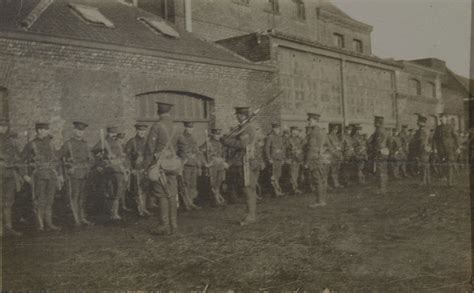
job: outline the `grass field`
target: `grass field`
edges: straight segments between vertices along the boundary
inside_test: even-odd
[[[39,234],[31,232],[20,238],[3,239],[2,251],[3,289],[145,290],[244,291],[254,290],[277,291],[316,291],[325,288],[338,292],[381,292],[429,291],[440,292],[464,292],[471,277],[471,235],[468,175],[458,175],[455,187],[449,189],[437,183],[431,192],[417,185],[413,179],[390,182],[390,193],[384,196],[376,195],[370,186],[343,189],[331,192],[328,206],[317,210],[306,208],[311,201],[311,195],[266,199],[259,204],[259,223],[248,227],[239,227],[237,222],[244,209],[243,204],[217,208],[207,207],[203,210],[180,213],[180,234],[175,236],[151,236],[148,232],[159,220],[155,217],[141,220],[130,214],[124,224],[104,225]]]

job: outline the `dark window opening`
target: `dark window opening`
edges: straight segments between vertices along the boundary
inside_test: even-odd
[[[306,18],[306,14],[304,1],[302,0],[294,0],[295,4],[296,4],[297,12],[297,18],[300,20],[305,20]]]
[[[335,33],[333,34],[334,38],[334,45],[339,48],[344,48],[344,36],[341,34]]]
[[[275,13],[279,13],[279,4],[278,0],[269,0],[269,8],[271,12]]]
[[[353,48],[355,52],[362,53],[363,51],[363,45],[361,40],[355,39],[353,41]]]

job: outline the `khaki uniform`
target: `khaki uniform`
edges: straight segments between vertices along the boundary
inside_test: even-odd
[[[59,157],[65,165],[66,174],[64,174],[67,186],[66,186],[70,204],[76,225],[85,224],[89,224],[86,214],[85,207],[86,197],[87,199],[86,187],[92,162],[93,161],[90,149],[87,143],[84,139],[79,139],[73,137],[64,143],[59,152]]]
[[[2,198],[1,199],[1,206],[3,215],[0,219],[3,222],[1,227],[6,229],[2,231],[2,235],[9,232],[18,233],[12,229],[12,209],[15,199],[16,192],[21,189],[21,177],[20,170],[17,165],[20,160],[20,152],[11,134],[6,133],[4,134],[0,134],[0,189]]]
[[[327,135],[323,132],[319,126],[313,126],[307,136],[307,143],[305,147],[304,162],[308,164],[310,189],[315,195],[315,200],[316,204],[325,204],[327,195],[328,163],[326,158],[329,146],[327,139]]]
[[[403,177],[407,177],[408,175],[407,170],[407,166],[408,154],[409,150],[410,138],[408,134],[405,130],[402,130],[398,135],[400,142],[401,147],[399,151],[399,158],[400,156],[399,165],[399,171]]]
[[[404,151],[401,139],[397,136],[392,136],[390,139],[390,153],[389,158],[391,165],[392,173],[394,178],[400,178],[400,173],[402,161],[405,160]]]
[[[196,199],[198,195],[197,184],[197,179],[201,172],[201,160],[198,147],[196,142],[192,135],[184,133],[178,137],[177,144],[177,154],[181,159],[184,163],[184,165],[182,177],[184,185],[184,191],[186,195],[192,202]]]
[[[380,193],[386,193],[387,189],[387,183],[388,179],[387,168],[390,145],[390,142],[386,133],[384,129],[380,128],[376,128],[375,132],[369,137],[368,143],[369,159],[373,161],[374,165],[374,169],[378,180],[379,190]]]
[[[364,137],[364,136],[360,134],[354,133],[352,137],[353,146],[354,150],[354,163],[358,181],[359,184],[365,184],[365,176],[364,171],[367,160],[367,142]]]
[[[166,185],[159,181],[151,182],[151,191],[152,195],[158,197],[160,201],[161,221],[161,228],[170,231],[177,231],[178,227],[177,216],[178,199],[177,180],[177,174],[173,173],[165,173]],[[157,157],[169,146],[173,133],[173,123],[169,115],[165,115],[160,116],[160,121],[156,122],[150,129],[146,142],[145,157],[145,165],[147,169],[155,162]]]
[[[341,173],[340,173],[344,183],[342,184],[346,185],[350,185],[353,170],[354,154],[354,143],[353,138],[349,135],[344,133],[342,136],[342,153],[343,161],[341,167]]]
[[[433,143],[443,167],[444,167],[444,176],[446,176],[448,180],[448,186],[453,186],[454,165],[456,158],[456,152],[459,146],[458,143],[457,138],[451,125],[443,124],[438,126],[435,130],[433,137]]]
[[[224,201],[220,193],[220,190],[224,181],[225,181],[226,175],[227,164],[224,159],[225,155],[224,147],[220,141],[213,138],[210,138],[207,143],[203,144],[201,147],[201,151],[205,154],[207,161],[207,168],[210,181],[211,189],[214,195],[216,200],[216,204],[223,204]]]
[[[302,139],[298,137],[290,136],[287,141],[286,148],[286,156],[289,161],[290,169],[291,181],[291,185],[294,192],[300,192],[299,187],[299,175],[303,157],[303,144]]]
[[[284,144],[284,140],[282,136],[271,132],[268,136],[265,142],[265,157],[269,165],[272,169],[271,183],[277,196],[282,196],[282,191],[280,185],[280,179],[281,177],[283,164],[285,159]]]
[[[337,188],[341,187],[339,181],[339,177],[342,161],[343,163],[343,152],[342,141],[337,133],[331,133],[327,135],[330,148],[331,158],[331,162],[329,166],[329,176],[331,179],[334,187]]]
[[[232,137],[224,138],[221,140],[224,146],[228,148],[231,155],[228,159],[229,166],[228,175],[232,180],[230,181],[232,190],[241,187],[246,197],[247,205],[247,213],[242,223],[240,224],[255,222],[257,218],[257,200],[256,187],[258,183],[258,171],[260,170],[261,166],[257,159],[255,161],[256,153],[255,143],[256,141],[256,133],[253,125],[249,125],[241,134],[236,137]],[[245,183],[245,169],[250,173],[247,175],[248,181]],[[248,170],[245,166],[248,161]]]
[[[430,155],[431,151],[431,145],[428,132],[423,128],[419,128],[416,132],[413,138],[414,152],[416,159],[422,175],[422,185],[431,185]]]
[[[55,150],[52,144],[52,139],[50,136],[41,139],[37,137],[28,143],[23,150],[21,156],[23,161],[32,167],[25,173],[32,174],[33,186],[32,185],[33,199],[33,205],[37,222],[38,229],[42,230],[45,223],[49,228],[56,229],[52,221],[52,209],[54,202],[55,196],[59,186],[59,161]]]
[[[128,140],[125,146],[125,152],[126,156],[131,168],[130,190],[133,194],[136,201],[139,215],[143,216],[146,214],[150,214],[147,209],[147,184],[148,182],[145,176],[145,170],[144,157],[146,145],[146,138],[144,137],[142,138],[137,135]]]

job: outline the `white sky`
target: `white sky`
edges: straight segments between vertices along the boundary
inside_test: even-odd
[[[433,57],[446,61],[449,68],[465,77],[469,77],[470,63],[471,21],[471,0],[332,0],[331,2],[355,19],[374,26],[372,34],[372,46],[373,54],[383,58],[405,59],[406,60]]]

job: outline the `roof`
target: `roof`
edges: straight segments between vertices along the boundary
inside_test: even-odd
[[[361,26],[366,28],[367,29],[372,30],[372,26],[363,22],[357,20],[353,18],[335,5],[328,0],[321,0],[319,4],[318,8],[329,13],[338,17],[346,20],[349,21],[355,25]]]
[[[222,49],[217,45],[200,39],[185,31],[168,23],[166,23],[179,34],[179,38],[174,38],[155,31],[137,18],[154,19],[160,22],[165,22],[161,18],[138,8],[124,4],[116,0],[24,0],[20,1],[0,1],[0,31],[28,32],[42,35],[116,45],[133,48],[147,49],[227,61],[251,64],[251,63],[227,50]],[[88,22],[73,10],[70,4],[79,4],[91,6],[97,8],[104,17],[112,23],[113,27]]]

